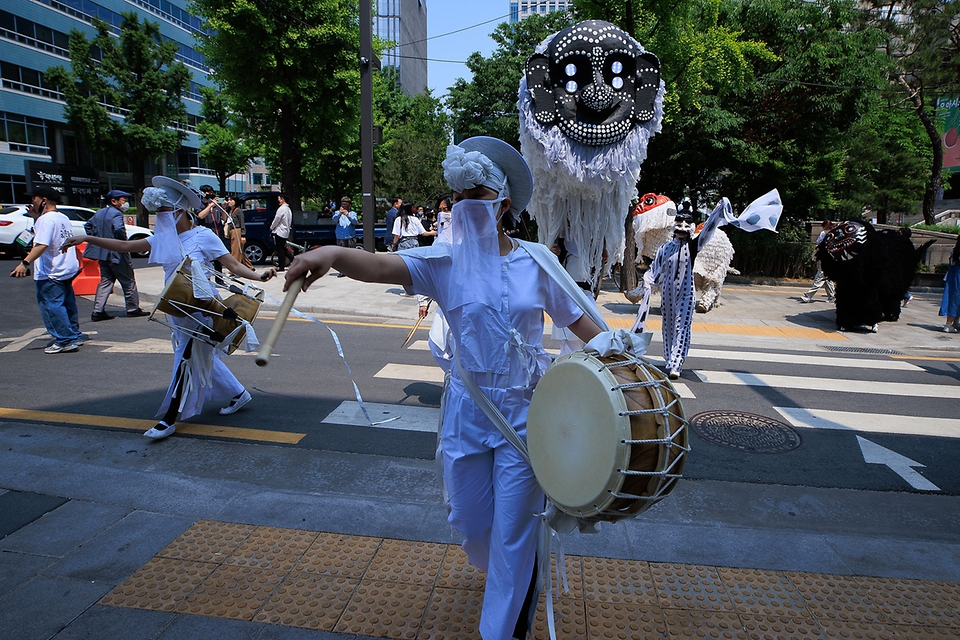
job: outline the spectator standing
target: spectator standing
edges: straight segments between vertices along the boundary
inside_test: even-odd
[[[438,234],[435,242],[444,242],[452,245],[452,227],[451,204],[449,196],[442,196],[437,204],[438,215],[437,216],[437,228]]]
[[[278,271],[282,272],[286,269],[287,253],[286,244],[291,232],[292,222],[292,212],[284,196],[279,196],[278,201],[279,205],[273,221],[270,228],[273,235],[278,261]]]
[[[357,213],[351,209],[352,202],[349,197],[344,197],[341,201],[338,211],[332,215],[332,219],[336,223],[335,234],[337,246],[352,248],[356,248],[356,228],[359,224],[359,219]]]
[[[84,251],[84,257],[98,261],[101,279],[96,292],[91,320],[95,322],[113,319],[105,310],[105,306],[116,282],[120,283],[123,292],[127,317],[138,317],[149,316],[148,312],[142,310],[139,305],[139,295],[130,254],[107,250],[89,243]],[[126,230],[123,218],[124,211],[128,211],[131,194],[118,190],[112,190],[107,193],[108,206],[99,210],[84,225],[85,232],[91,236],[127,240]]]
[[[403,203],[402,199],[397,197],[393,199],[393,205],[391,209],[387,211],[385,219],[385,227],[384,244],[388,251],[392,251],[393,241],[393,235],[392,233],[395,221],[399,212],[399,210]]]
[[[418,247],[420,243],[418,239],[425,231],[421,222],[412,212],[412,205],[408,204],[403,204],[400,208],[399,214],[394,223],[393,230],[394,239],[393,240],[394,250],[403,250]]]
[[[813,284],[809,290],[800,297],[801,302],[806,303],[812,302],[812,298],[821,287],[826,288],[827,298],[827,302],[833,302],[834,298],[834,286],[833,282],[826,278],[823,272],[821,263],[817,259],[817,270]],[[817,246],[821,243],[825,237],[834,227],[833,223],[828,220],[823,220],[821,224],[821,231],[817,239]]]
[[[227,197],[227,218],[225,224],[225,228],[229,237],[229,241],[228,245],[232,256],[244,266],[253,269],[253,266],[245,254],[245,224],[243,210],[234,196]]]
[[[35,220],[33,246],[24,259],[10,273],[11,277],[21,278],[29,275],[29,267],[33,265],[37,300],[44,326],[55,341],[44,350],[48,354],[53,354],[77,351],[82,341],[82,335],[79,329],[78,312],[72,282],[80,270],[78,258],[75,251],[61,252],[61,244],[73,235],[70,220],[56,209],[61,194],[50,187],[40,186],[27,196],[31,198],[30,213]]]
[[[948,271],[944,279],[945,285],[939,315],[947,318],[942,331],[949,333],[957,333],[960,329],[958,322],[960,315],[960,236],[958,238],[951,254]]]

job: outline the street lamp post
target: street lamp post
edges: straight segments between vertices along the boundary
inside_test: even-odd
[[[376,211],[373,153],[373,102],[372,71],[379,66],[372,49],[372,2],[368,0],[360,0],[360,45],[361,121],[360,125],[362,206],[363,224],[363,249],[374,253],[376,249],[375,231]]]

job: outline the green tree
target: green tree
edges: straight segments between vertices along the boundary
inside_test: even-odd
[[[914,212],[927,183],[931,152],[928,137],[920,120],[909,105],[891,104],[878,100],[881,104],[867,114],[851,128],[844,168],[844,179],[838,209],[841,218],[859,218],[865,210],[875,212],[878,222],[885,223],[892,214]]]
[[[396,70],[389,68],[380,73],[375,90],[375,122],[383,128],[383,143],[376,147],[376,179],[378,192],[389,197],[399,196],[411,202],[433,205],[436,198],[448,190],[443,178],[441,165],[450,136],[449,117],[444,113],[441,103],[428,92],[411,97],[403,93]]]
[[[478,135],[486,135],[499,138],[519,148],[519,118],[516,105],[520,80],[528,57],[533,54],[537,44],[548,36],[572,24],[570,13],[558,11],[546,14],[535,14],[515,24],[501,23],[490,36],[499,45],[488,59],[475,51],[468,57],[466,65],[473,75],[470,81],[459,78],[450,89],[447,104],[453,115],[453,124],[456,141]]]
[[[129,159],[137,200],[145,185],[146,161],[177,151],[186,134],[175,125],[186,121],[186,109],[180,97],[189,85],[191,75],[186,66],[175,60],[176,42],[162,40],[158,24],[140,20],[136,12],[123,13],[118,39],[113,36],[111,26],[99,19],[94,20],[96,35],[91,41],[83,32],[74,29],[70,38],[71,68],[55,67],[46,72],[47,79],[61,88],[66,100],[65,115],[69,125],[87,148],[95,154],[117,161]],[[147,211],[138,211],[138,224],[147,225]]]
[[[211,33],[202,41],[201,49],[214,69],[213,76],[226,94],[245,138],[262,149],[268,164],[279,174],[281,185],[294,204],[299,206],[303,193],[320,193],[341,186],[329,183],[343,180],[344,168],[360,157],[357,141],[359,126],[359,4],[346,0],[272,0],[268,3],[251,0],[195,0],[193,6]]]
[[[884,84],[885,59],[878,47],[882,39],[879,30],[850,28],[857,20],[858,13],[853,0],[825,0],[815,3],[799,0],[731,0],[724,3],[723,20],[749,37],[761,39],[777,58],[756,64],[756,79],[741,90],[724,97],[726,107],[744,119],[738,143],[730,147],[732,153],[718,155],[717,161],[728,173],[723,179],[724,194],[743,204],[772,187],[778,187],[790,214],[801,219],[820,218],[838,208],[851,129],[877,105],[875,99]]]
[[[942,183],[943,157],[936,102],[938,97],[960,95],[960,0],[870,0],[865,3],[870,9],[869,19],[886,33],[886,51],[893,63],[892,82],[900,91],[902,98],[910,103],[926,134],[930,150],[930,162],[927,181],[923,194],[923,216],[926,224],[934,224],[933,213],[934,203]]]
[[[211,87],[201,87],[200,91],[203,98],[201,106],[201,115],[204,119],[196,126],[201,142],[199,153],[209,167],[216,172],[221,193],[226,192],[226,179],[245,167],[254,154],[240,137],[232,119],[232,115],[224,95]]]

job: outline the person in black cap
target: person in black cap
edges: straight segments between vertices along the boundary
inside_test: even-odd
[[[33,247],[11,273],[11,277],[22,278],[29,274],[29,268],[33,265],[37,299],[44,325],[55,341],[46,347],[45,353],[53,354],[77,351],[82,341],[82,335],[79,328],[78,313],[72,282],[80,270],[78,258],[75,251],[61,251],[61,245],[73,235],[70,220],[56,208],[61,196],[59,192],[49,186],[39,186],[26,196],[31,199],[30,214],[35,218]]]
[[[105,310],[107,299],[113,291],[115,281],[120,283],[124,296],[127,317],[141,317],[150,315],[139,307],[139,295],[130,254],[110,251],[88,243],[84,251],[84,257],[98,261],[101,280],[97,288],[91,320],[95,322],[113,319]],[[85,232],[90,236],[127,240],[123,214],[129,207],[130,193],[114,189],[105,194],[109,205],[99,210],[84,225]]]

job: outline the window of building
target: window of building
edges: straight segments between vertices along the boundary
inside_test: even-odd
[[[43,119],[8,112],[0,111],[0,139],[9,143],[11,151],[43,155],[49,155],[49,147],[47,143],[47,125]]]
[[[26,193],[26,187],[25,176],[21,176],[8,174],[0,174],[0,202],[7,203],[21,203],[25,202],[24,194]]]
[[[69,36],[65,33],[51,29],[5,11],[0,11],[0,35],[5,38],[43,50],[65,58],[69,57]]]

